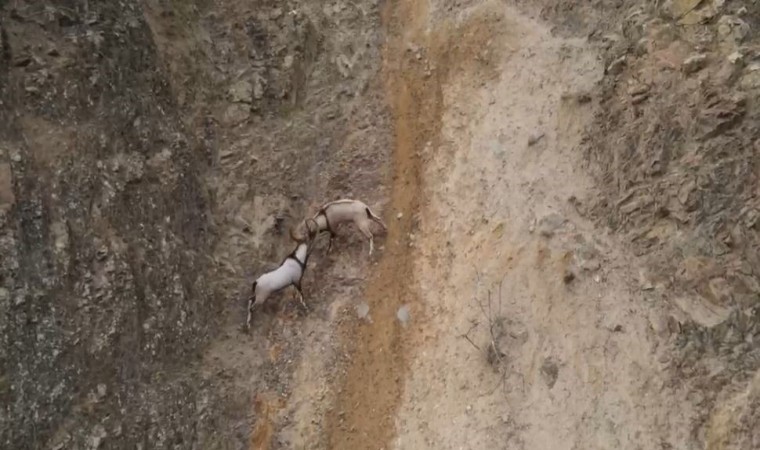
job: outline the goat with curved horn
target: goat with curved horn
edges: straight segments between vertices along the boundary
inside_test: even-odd
[[[297,227],[299,231],[295,235],[291,228],[291,236],[298,242],[305,240],[304,228],[310,237],[323,232],[329,232],[330,238],[327,252],[330,252],[335,234],[335,229],[340,223],[353,222],[370,242],[369,255],[371,256],[374,248],[373,239],[373,234],[371,230],[371,223],[374,222],[381,226],[383,230],[387,232],[387,227],[379,217],[364,203],[358,200],[348,199],[341,199],[324,204],[312,218],[301,221]]]

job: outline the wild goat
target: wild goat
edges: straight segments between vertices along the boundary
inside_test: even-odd
[[[303,237],[305,228],[311,236],[315,236],[320,233],[325,232],[329,232],[330,236],[327,252],[329,253],[335,236],[335,227],[341,223],[353,221],[357,227],[369,240],[370,245],[369,254],[371,256],[374,248],[373,241],[373,235],[370,228],[371,222],[373,221],[380,225],[387,232],[387,227],[379,217],[374,214],[366,204],[358,200],[346,199],[341,199],[324,204],[314,216],[299,223],[297,227],[298,231],[294,233],[291,230],[291,235],[294,239]]]
[[[307,262],[310,254],[309,249],[310,243],[296,237],[291,230],[291,237],[298,242],[297,246],[292,253],[288,255],[277,269],[266,273],[258,277],[252,285],[251,292],[251,296],[248,303],[248,312],[246,324],[246,329],[250,328],[252,312],[255,307],[264,303],[272,294],[281,290],[291,285],[295,287],[298,292],[300,301],[304,309],[308,311],[308,307],[305,303],[301,285],[301,281],[305,272]]]

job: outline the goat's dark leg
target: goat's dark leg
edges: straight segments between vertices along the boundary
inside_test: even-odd
[[[357,224],[357,228],[362,232],[369,241],[369,256],[371,256],[374,250],[373,235],[369,227],[369,221],[363,221]]]
[[[328,231],[330,236],[329,239],[328,248],[326,253],[329,254],[331,250],[335,236],[336,236],[335,233],[330,230],[331,231]]]
[[[250,328],[250,325],[252,314],[253,305],[254,301],[252,297],[248,303],[248,307],[247,318],[245,328],[247,332]]]
[[[304,300],[304,297],[301,286],[300,281],[298,283],[294,283],[294,286],[298,292],[300,302],[306,312],[310,311]]]

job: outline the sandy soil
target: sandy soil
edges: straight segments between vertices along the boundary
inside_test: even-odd
[[[496,1],[470,7],[452,20],[438,20],[425,2],[401,2],[387,16],[397,37],[389,43],[386,58],[389,94],[397,117],[393,206],[405,217],[391,228],[389,249],[367,290],[370,305],[380,311],[372,325],[359,329],[354,361],[338,403],[341,427],[332,427],[333,448],[544,448],[548,449],[613,448],[657,448],[662,442],[687,440],[686,436],[670,436],[683,431],[690,415],[662,390],[664,375],[657,362],[655,330],[661,329],[661,313],[655,304],[646,309],[633,289],[631,261],[622,258],[618,243],[583,218],[576,210],[593,193],[587,176],[580,168],[579,140],[595,109],[587,94],[603,74],[603,67],[587,41],[554,37],[542,23]],[[393,309],[410,301],[411,320],[405,330],[393,316]],[[490,343],[503,354],[487,356]],[[409,217],[417,219],[413,229],[405,224]],[[388,278],[404,283],[389,287]],[[399,380],[405,381],[399,397]]]
[[[301,206],[321,203],[319,195],[354,195],[367,201],[389,224],[388,234],[376,240],[378,254],[370,258],[365,243],[352,227],[346,227],[332,256],[318,250],[305,280],[314,311],[299,317],[285,293],[257,319],[249,337],[238,335],[239,311],[231,311],[227,334],[206,353],[209,376],[225,375],[239,390],[241,399],[249,395],[250,448],[347,449],[514,449],[669,448],[680,443],[692,449],[726,434],[729,413],[714,415],[706,438],[693,428],[702,422],[698,402],[672,375],[673,311],[641,290],[642,262],[619,239],[588,218],[588,209],[600,196],[583,165],[583,139],[599,107],[597,84],[605,72],[601,55],[588,39],[560,36],[525,9],[494,1],[458,3],[405,0],[386,3],[381,16],[385,33],[381,68],[370,65],[360,74],[367,79],[368,92],[350,105],[352,120],[332,130],[343,141],[329,182],[316,189],[319,169],[311,167]],[[232,216],[243,218],[253,239],[231,228],[219,254],[236,254],[229,266],[243,266],[254,251],[281,255],[289,244],[284,233],[273,241],[270,233],[279,210],[295,216],[309,213],[275,190],[259,196],[227,181],[239,179],[237,158],[249,158],[250,136],[268,132],[268,127],[251,124],[227,130],[233,156],[226,159],[231,175],[218,177],[217,183],[237,198],[224,201]],[[270,146],[288,145],[291,158],[314,138],[305,131],[293,138],[289,122],[282,123]],[[392,132],[392,155],[385,155],[383,133]],[[264,176],[264,162],[277,170],[288,162],[256,160]],[[346,182],[347,167],[364,167],[364,172]],[[314,117],[304,110],[298,121]]]

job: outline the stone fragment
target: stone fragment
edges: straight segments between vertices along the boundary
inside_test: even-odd
[[[556,362],[551,358],[546,358],[543,363],[541,367],[541,374],[548,388],[552,389],[556,382],[558,378],[559,368]]]
[[[612,61],[608,66],[605,73],[612,75],[616,75],[621,73],[625,67],[627,63],[627,59],[625,55],[624,55]]]
[[[545,133],[541,132],[539,133],[533,134],[529,137],[528,142],[528,146],[533,146],[545,136]]]
[[[749,25],[743,20],[735,16],[729,15],[723,15],[718,21],[718,34],[723,42],[732,45],[737,45],[743,41],[750,31]]]
[[[368,304],[364,302],[360,303],[362,304],[357,305],[356,309],[358,317],[361,319],[366,319],[368,318],[370,309]]]
[[[253,87],[249,81],[245,80],[240,80],[234,84],[229,88],[228,93],[232,102],[237,103],[246,103],[250,104],[253,99]]]
[[[747,90],[751,90],[760,88],[760,64],[752,63],[746,69],[744,73],[741,77],[739,81],[739,85],[742,89]]]
[[[733,64],[739,64],[743,63],[744,59],[744,55],[739,51],[734,51],[736,52],[731,53],[727,58],[730,63]]]
[[[102,425],[98,424],[94,428],[92,433],[89,438],[89,450],[96,450],[100,448],[104,440],[108,435],[106,429]]]
[[[409,309],[407,305],[402,305],[398,310],[396,315],[398,320],[400,321],[403,326],[407,325],[410,319],[410,314]]]
[[[15,197],[13,189],[11,166],[7,163],[0,163],[0,209],[8,209],[12,207],[15,202]]]
[[[540,234],[545,237],[551,237],[555,234],[558,229],[562,227],[566,220],[561,215],[554,213],[552,213],[540,219],[538,223],[538,229]]]
[[[230,126],[237,125],[241,123],[247,119],[250,115],[250,108],[243,104],[233,104],[228,106],[227,110],[224,113],[222,121],[226,125]]]
[[[690,56],[683,61],[681,68],[683,72],[687,74],[691,74],[697,72],[701,70],[706,66],[707,62],[707,55],[703,54],[696,54]]]

